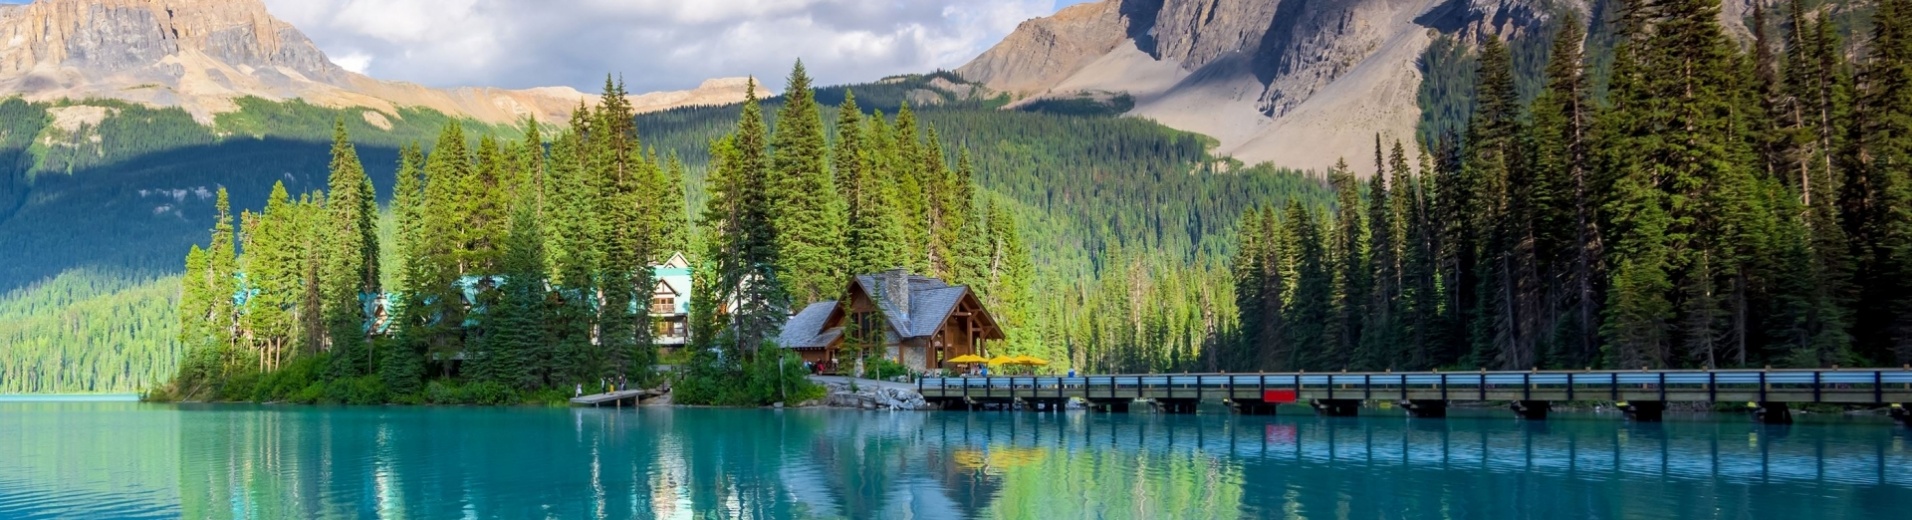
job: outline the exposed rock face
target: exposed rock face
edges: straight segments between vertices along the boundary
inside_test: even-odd
[[[398,106],[418,106],[495,123],[509,123],[530,115],[545,121],[561,121],[591,96],[567,87],[514,90],[487,88],[434,89],[408,83],[380,81],[340,68],[296,28],[271,16],[260,0],[39,0],[31,4],[0,7],[0,85],[0,92],[23,95],[31,100],[97,97],[184,108],[205,123],[215,114],[237,109],[233,99],[250,95],[273,100],[300,98],[320,106],[365,106],[398,118]],[[742,81],[719,80],[692,91],[649,94],[633,101],[640,110],[656,110],[692,104],[722,104],[743,99]]]
[[[1250,162],[1271,161],[1284,166],[1321,169],[1343,157],[1358,158],[1371,155],[1376,132],[1388,139],[1411,139],[1419,112],[1415,99],[1420,77],[1415,63],[1435,34],[1452,34],[1471,40],[1489,35],[1510,36],[1545,26],[1551,4],[1580,10],[1585,20],[1585,0],[1151,0],[1106,0],[1072,7],[1052,17],[1025,22],[1011,37],[957,71],[973,81],[1018,96],[1071,96],[1086,92],[1127,92],[1137,100],[1133,114],[1218,138],[1222,152]]]

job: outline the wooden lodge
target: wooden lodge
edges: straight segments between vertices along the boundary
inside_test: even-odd
[[[845,348],[880,348],[883,357],[920,371],[948,368],[947,360],[970,354],[987,357],[990,341],[1002,341],[1006,337],[999,323],[988,313],[975,293],[965,286],[952,286],[940,279],[910,274],[907,270],[899,269],[857,276],[849,282],[842,300],[813,303],[791,317],[778,338],[781,347],[799,352],[806,361],[834,365]]]

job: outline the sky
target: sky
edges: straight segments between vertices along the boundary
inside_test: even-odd
[[[409,81],[432,86],[493,86],[511,88],[567,85],[588,92],[600,91],[606,74],[620,74],[632,93],[693,88],[707,78],[755,75],[779,91],[794,61],[800,58],[819,85],[865,82],[895,74],[956,68],[993,45],[1021,22],[1085,0],[264,0],[272,14],[298,27],[340,65],[381,79]]]

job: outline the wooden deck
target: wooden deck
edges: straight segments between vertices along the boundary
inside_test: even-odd
[[[663,395],[660,390],[639,389],[587,395],[573,398],[568,401],[574,406],[624,406],[627,401],[632,406],[640,404],[642,400]]]

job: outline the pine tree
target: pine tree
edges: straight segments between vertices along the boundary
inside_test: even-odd
[[[366,300],[379,292],[377,241],[377,213],[375,196],[341,119],[335,125],[327,200],[327,250],[322,285],[327,347],[334,355],[330,373],[335,377],[348,377],[369,373],[374,369],[367,328]]]
[[[970,286],[975,290],[987,294],[995,288],[988,283],[988,236],[985,222],[976,210],[975,169],[968,150],[964,147],[959,154],[957,168],[949,172],[949,178],[944,187],[947,194],[944,202],[945,228],[940,231],[950,248],[950,282]]]
[[[1342,160],[1329,170],[1329,181],[1336,194],[1336,205],[1328,236],[1327,269],[1332,281],[1331,315],[1327,331],[1328,347],[1315,358],[1323,369],[1340,369],[1355,368],[1368,361],[1357,351],[1361,344],[1361,336],[1369,295],[1367,287],[1370,270],[1368,258],[1368,228],[1361,203],[1358,181]]]
[[[730,339],[723,347],[734,353],[755,353],[760,346],[772,339],[787,317],[788,301],[775,268],[778,263],[775,229],[771,224],[770,200],[763,184],[768,172],[764,123],[752,80],[737,128],[733,134],[713,146],[713,168],[708,181],[710,196],[703,218],[703,227],[716,234],[708,245],[711,249],[707,257],[714,260],[716,282],[712,297],[719,302],[734,302],[729,314],[722,319],[730,325]]]
[[[599,376],[618,381],[636,374],[641,382],[655,356],[650,334],[648,304],[653,285],[650,266],[660,213],[654,209],[656,202],[645,198],[661,192],[662,177],[656,164],[644,159],[632,117],[633,113],[621,83],[615,85],[607,77],[606,88],[592,120],[586,151],[596,185],[599,274],[601,302],[597,361]],[[762,174],[753,178],[766,179]]]
[[[837,297],[844,279],[839,256],[844,244],[844,204],[830,170],[821,115],[811,90],[810,79],[799,60],[791,72],[771,145],[773,152],[770,170],[769,195],[778,245],[779,271],[794,303],[799,306]]]
[[[260,370],[274,370],[281,364],[296,335],[297,323],[295,312],[301,290],[299,242],[295,209],[282,181],[273,186],[264,212],[245,237],[243,264],[247,280],[254,290],[248,300],[244,317],[260,353],[259,366]]]
[[[901,224],[896,215],[889,183],[885,182],[884,168],[888,165],[881,156],[888,151],[878,143],[866,142],[864,123],[853,93],[846,93],[845,100],[838,110],[836,145],[833,151],[835,169],[842,186],[847,204],[845,233],[846,273],[854,275],[878,272],[904,265],[904,254]],[[884,125],[878,124],[871,128],[881,129]]]
[[[1285,216],[1286,231],[1293,268],[1292,293],[1285,298],[1288,304],[1283,316],[1286,334],[1284,343],[1289,346],[1284,359],[1278,357],[1269,368],[1278,372],[1299,369],[1320,370],[1341,368],[1332,349],[1334,333],[1329,327],[1335,311],[1333,307],[1334,279],[1327,260],[1326,238],[1322,232],[1322,224],[1316,212],[1303,206],[1297,201],[1291,201]]]
[[[1035,336],[1029,333],[1029,308],[1035,271],[1028,248],[1015,218],[1002,204],[992,201],[986,207],[987,229],[981,234],[986,235],[987,250],[984,254],[985,272],[982,276],[985,285],[991,289],[986,295],[986,308],[993,310],[993,315],[1012,336],[1007,340],[1014,350],[1028,352],[1041,345]]]
[[[1860,87],[1857,181],[1847,202],[1848,219],[1856,222],[1854,237],[1867,246],[1860,250],[1862,285],[1866,288],[1858,307],[1867,311],[1859,316],[1863,352],[1875,358],[1890,358],[1902,364],[1912,360],[1912,172],[1912,121],[1912,4],[1902,0],[1881,1],[1874,27],[1873,52],[1865,64],[1864,80]]]
[[[497,306],[486,314],[487,328],[485,354],[491,358],[487,366],[491,369],[489,374],[478,374],[479,378],[526,390],[541,388],[547,385],[546,373],[539,369],[540,352],[550,341],[544,325],[549,319],[546,295],[545,264],[543,254],[543,236],[534,193],[527,190],[514,209],[501,266],[504,280]]]
[[[893,143],[893,147],[885,147],[888,178],[884,183],[894,187],[893,202],[899,214],[908,263],[903,266],[918,272],[935,273],[932,261],[933,218],[929,204],[928,180],[940,177],[942,169],[940,144],[934,142],[924,143],[920,135],[920,129],[912,108],[906,103],[900,107],[892,129],[886,133],[885,143]],[[883,116],[879,112],[875,121],[881,121]]]
[[[1597,337],[1599,304],[1597,299],[1602,251],[1597,213],[1599,188],[1589,167],[1589,125],[1594,107],[1586,74],[1581,73],[1584,61],[1581,49],[1585,38],[1577,19],[1568,15],[1555,35],[1546,71],[1546,89],[1534,103],[1534,170],[1550,201],[1534,204],[1542,215],[1537,238],[1543,243],[1536,256],[1550,266],[1548,279],[1559,280],[1565,286],[1552,288],[1556,295],[1549,306],[1563,322],[1554,328],[1554,361],[1565,366],[1585,366],[1598,355]]]

